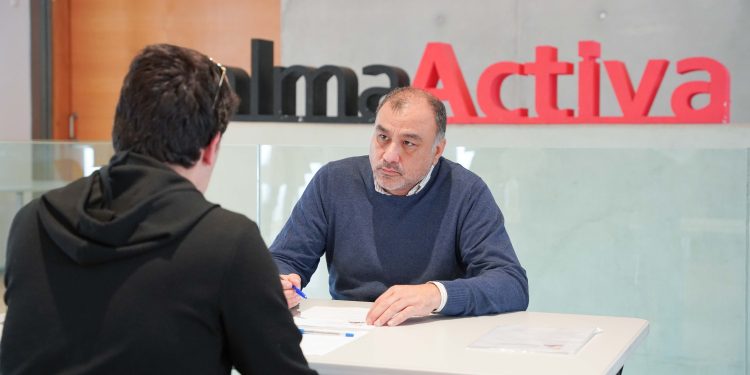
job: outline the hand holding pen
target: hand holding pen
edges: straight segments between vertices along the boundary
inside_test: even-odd
[[[287,301],[288,307],[291,308],[299,304],[302,298],[307,298],[305,294],[301,290],[301,278],[298,274],[293,273],[289,274],[284,274],[280,275],[281,283],[283,292],[285,297]]]

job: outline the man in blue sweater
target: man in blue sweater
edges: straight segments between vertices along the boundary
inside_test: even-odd
[[[299,288],[306,285],[324,254],[328,263],[330,291],[333,299],[375,301],[367,316],[368,324],[394,326],[410,318],[437,312],[447,315],[478,315],[525,310],[528,304],[528,284],[524,269],[520,265],[504,226],[504,219],[486,184],[475,174],[441,156],[445,147],[446,112],[442,102],[426,91],[408,87],[397,89],[385,96],[378,108],[369,156],[353,157],[329,163],[318,172],[308,186],[270,249],[281,273],[282,285],[289,307],[295,306],[301,300],[291,286]]]

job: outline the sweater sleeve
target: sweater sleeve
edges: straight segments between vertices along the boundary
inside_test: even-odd
[[[256,225],[252,222],[252,227],[240,236],[233,259],[228,263],[221,289],[219,302],[228,350],[232,363],[241,374],[316,374],[308,366],[300,348],[301,335],[296,328],[282,292],[277,270],[269,254]]]
[[[517,258],[504,225],[504,218],[485,182],[479,181],[471,191],[465,204],[467,208],[464,218],[458,222],[458,243],[461,260],[466,270],[466,277],[461,279],[441,281],[446,289],[448,297],[447,303],[441,312],[446,315],[478,315],[525,310],[529,303],[527,274]]]
[[[327,174],[328,166],[324,166],[316,174],[306,188],[303,194],[293,209],[291,215],[270,247],[273,258],[282,274],[295,273],[301,276],[303,288],[307,284],[315,271],[321,258],[325,251],[328,222],[325,213],[322,192],[326,190],[321,186],[324,182]]]

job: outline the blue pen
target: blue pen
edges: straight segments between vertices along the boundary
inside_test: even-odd
[[[353,332],[333,331],[328,330],[312,329],[308,329],[298,328],[300,333],[303,334],[318,334],[333,335],[349,337],[353,337],[355,336]]]
[[[292,285],[293,290],[300,296],[305,299],[307,299],[307,297],[299,288],[294,285]]]

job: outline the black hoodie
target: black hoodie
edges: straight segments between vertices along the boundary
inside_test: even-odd
[[[25,206],[15,217],[8,240],[5,279],[8,310],[0,348],[0,372],[5,375],[22,374],[134,374],[228,374],[234,365],[241,373],[281,374],[315,373],[309,369],[299,347],[301,337],[293,323],[282,294],[277,271],[254,222],[206,201],[193,184],[159,161],[127,151],[114,156],[108,165],[88,177],[47,193]]]

